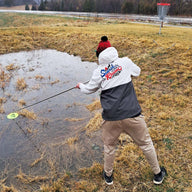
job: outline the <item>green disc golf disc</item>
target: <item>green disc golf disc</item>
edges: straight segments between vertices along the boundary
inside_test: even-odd
[[[9,113],[11,114],[7,115],[7,118],[10,119],[15,119],[20,115],[17,113]]]

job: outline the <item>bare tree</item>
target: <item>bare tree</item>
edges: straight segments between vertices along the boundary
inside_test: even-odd
[[[5,5],[10,7],[11,6],[15,5],[14,4],[13,0],[4,0]]]
[[[123,13],[146,14],[148,14],[152,15],[157,14],[157,2],[171,3],[169,14],[172,15],[192,15],[192,0],[46,0],[49,2],[47,4],[48,10],[59,11],[86,11],[91,12],[95,11],[98,12]],[[42,2],[42,0],[34,0],[39,6]],[[3,0],[7,2],[7,4],[14,0]]]
[[[122,0],[111,0],[111,4],[110,2],[112,9],[113,14],[114,13],[118,13],[121,12]]]

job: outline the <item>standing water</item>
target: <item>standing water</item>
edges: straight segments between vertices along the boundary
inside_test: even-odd
[[[49,181],[57,178],[63,175],[67,171],[76,171],[82,167],[87,167],[92,165],[93,161],[101,161],[102,157],[102,143],[100,137],[100,133],[95,135],[94,138],[89,138],[84,132],[84,128],[92,116],[86,105],[92,103],[94,99],[99,99],[99,92],[88,96],[81,94],[79,90],[75,89],[33,106],[27,108],[29,113],[28,117],[20,115],[14,120],[8,120],[6,116],[10,113],[18,110],[19,108],[27,106],[75,86],[79,82],[85,82],[90,79],[93,70],[97,67],[97,63],[82,62],[80,57],[71,56],[65,53],[54,50],[36,50],[36,51],[13,53],[0,56],[0,75],[1,73],[0,101],[0,181],[4,181],[5,185],[12,186],[19,191],[23,191],[26,187],[29,191],[34,191],[34,186],[37,190],[41,181]]]

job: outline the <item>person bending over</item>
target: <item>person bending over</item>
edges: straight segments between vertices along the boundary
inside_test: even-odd
[[[102,116],[104,122],[102,125],[102,135],[104,146],[104,168],[103,175],[106,183],[109,185],[113,184],[113,167],[115,155],[115,151],[118,139],[121,133],[125,133],[129,135],[133,140],[142,150],[154,174],[153,182],[156,184],[161,184],[166,174],[166,170],[164,167],[160,167],[158,162],[157,157],[154,146],[149,133],[143,116],[141,113],[141,108],[138,102],[131,77],[132,76],[140,76],[140,68],[135,64],[127,57],[119,58],[117,50],[113,47],[111,45],[107,37],[108,36],[102,36],[96,51],[96,55],[98,58],[99,65],[94,71],[90,80],[87,84],[79,83],[75,87],[80,89],[82,93],[89,94],[96,92],[99,89],[101,89],[100,101],[103,109]]]

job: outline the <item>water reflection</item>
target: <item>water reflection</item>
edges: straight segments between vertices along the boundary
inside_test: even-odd
[[[20,116],[14,120],[8,120],[5,115],[19,109],[18,103],[29,105],[75,86],[77,82],[86,82],[91,76],[93,70],[97,67],[97,63],[82,62],[80,57],[76,57],[54,50],[36,50],[36,51],[13,53],[0,56],[0,69],[10,77],[8,82],[0,90],[0,97],[5,100],[0,104],[5,113],[0,114],[1,123],[0,128],[0,180],[4,179],[7,185],[13,185],[17,190],[21,190],[24,185],[28,186],[32,192],[34,187],[38,188],[40,184],[39,180],[48,180],[57,178],[66,171],[64,170],[75,171],[81,167],[90,166],[93,161],[101,161],[102,157],[102,144],[99,132],[92,138],[86,136],[83,129],[93,114],[86,109],[85,105],[91,103],[95,98],[99,98],[99,93],[87,96],[79,93],[79,90],[75,89],[27,109],[34,112],[37,116],[35,120]],[[22,90],[18,90],[17,85],[17,80],[22,77],[28,87]],[[73,138],[76,142],[71,146],[69,138]],[[33,181],[33,186],[27,185]],[[95,149],[95,145],[100,146]]]

